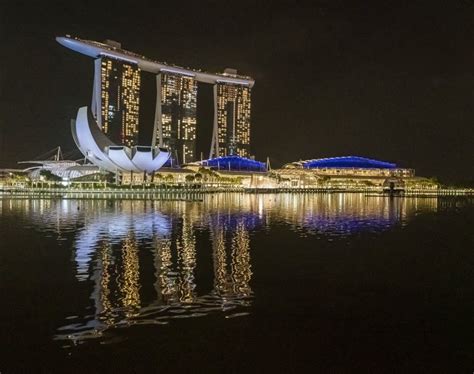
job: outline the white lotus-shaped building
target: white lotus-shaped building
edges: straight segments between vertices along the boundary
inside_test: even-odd
[[[145,146],[135,146],[131,148],[124,146],[115,144],[103,133],[90,112],[87,107],[81,107],[78,111],[76,121],[72,125],[72,135],[77,146],[82,153],[90,162],[104,170],[115,173],[120,172],[138,172],[150,174],[158,170],[166,163],[171,154],[164,148]]]

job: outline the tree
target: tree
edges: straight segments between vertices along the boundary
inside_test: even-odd
[[[174,182],[174,177],[170,174],[169,174],[165,176],[164,179],[165,181],[169,183]]]
[[[322,175],[321,177],[320,175],[320,182],[324,184],[328,183],[330,181],[330,177],[326,175]]]
[[[44,169],[40,171],[40,176],[43,176],[46,181],[61,181],[62,179],[62,178],[54,174],[49,170]]]

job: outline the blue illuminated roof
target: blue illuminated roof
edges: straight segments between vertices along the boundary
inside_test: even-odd
[[[309,160],[300,162],[303,168],[366,168],[389,169],[393,169],[397,167],[396,164],[387,162],[370,159],[361,157],[353,156],[345,156],[341,157],[325,158]]]
[[[223,156],[201,161],[201,165],[217,169],[218,170],[241,171],[255,171],[266,172],[266,165],[265,163],[242,157],[238,156]]]

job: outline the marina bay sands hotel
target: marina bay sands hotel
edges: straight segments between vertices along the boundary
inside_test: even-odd
[[[214,100],[214,119],[209,158],[229,155],[250,156],[250,134],[251,92],[254,82],[253,78],[238,75],[234,69],[227,69],[221,74],[214,74],[155,61],[135,53],[122,49],[120,43],[108,40],[103,43],[66,36],[56,38],[60,44],[75,51],[94,58],[94,76],[91,109],[93,115],[105,134],[115,143],[130,147],[138,145],[140,98],[141,70],[155,74],[157,91],[153,132],[151,145],[167,148],[176,162],[182,164],[196,161],[197,105],[197,82],[213,84]]]

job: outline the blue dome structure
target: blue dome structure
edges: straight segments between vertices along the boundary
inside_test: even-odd
[[[222,157],[218,157],[206,160],[200,161],[199,164],[203,166],[218,170],[237,171],[263,172],[267,171],[265,163],[258,161],[238,156],[224,156]]]
[[[315,159],[297,162],[296,164],[301,167],[309,169],[316,168],[348,168],[371,169],[393,169],[398,168],[396,164],[387,162],[370,159],[362,157],[354,156],[344,156],[342,157],[338,157]]]

